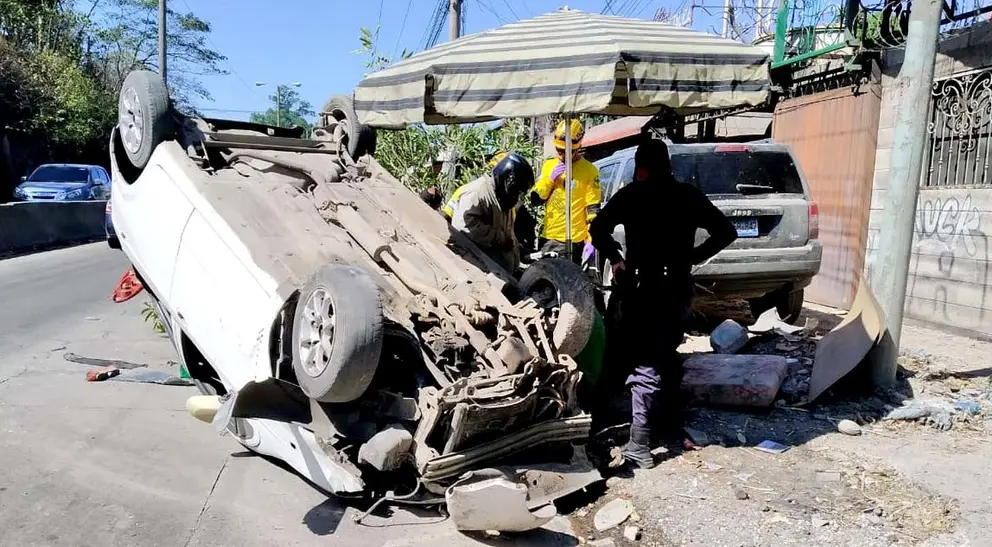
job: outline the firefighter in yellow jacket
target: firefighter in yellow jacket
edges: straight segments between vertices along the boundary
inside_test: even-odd
[[[533,192],[546,206],[543,235],[539,242],[540,249],[547,252],[554,251],[571,258],[575,263],[581,263],[584,247],[589,241],[589,225],[599,211],[601,200],[601,188],[598,168],[582,156],[581,149],[584,130],[579,120],[572,120],[568,123],[562,121],[555,130],[554,141],[557,157],[546,160]],[[565,167],[566,128],[571,134],[572,158],[571,204],[566,208]],[[571,213],[571,236],[572,246],[570,253],[566,248],[566,216]]]

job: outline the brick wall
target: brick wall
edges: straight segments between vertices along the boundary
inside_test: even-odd
[[[992,338],[992,234],[992,186],[958,188],[921,188],[914,228],[915,233],[907,288],[906,315],[911,318],[979,338]],[[878,230],[887,187],[895,118],[899,95],[895,82],[902,63],[903,51],[892,51],[883,58],[882,95],[870,216],[866,269],[869,277],[875,260]],[[973,27],[968,31],[943,40],[939,45],[935,73],[936,80],[992,66],[992,24],[985,23]]]

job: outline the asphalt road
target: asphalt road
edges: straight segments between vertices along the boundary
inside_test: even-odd
[[[123,254],[99,243],[0,261],[0,546],[57,545],[73,546],[342,545],[354,546],[477,545],[476,539],[460,534],[436,514],[417,515],[398,509],[359,527],[352,520],[357,511],[321,493],[290,470],[245,451],[240,445],[187,415],[183,404],[194,388],[113,382],[87,383],[84,378],[87,367],[64,360],[64,353],[149,364],[151,368],[175,371],[172,347],[141,320],[140,311],[148,296],[143,293],[125,304],[113,304],[109,294],[128,264]],[[487,545],[576,545],[565,519],[556,519],[549,530],[485,541]]]

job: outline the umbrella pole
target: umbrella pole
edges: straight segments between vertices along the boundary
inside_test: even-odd
[[[572,242],[572,142],[572,138],[570,128],[571,117],[565,117],[565,161],[566,165],[565,174],[565,200],[566,222],[566,243],[567,255],[571,260],[572,254],[571,250]]]

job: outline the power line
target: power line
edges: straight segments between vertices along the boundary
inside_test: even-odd
[[[479,4],[487,11],[496,17],[497,21],[501,24],[506,24],[509,22],[494,8],[489,0],[478,0]]]
[[[227,66],[231,74],[247,89],[253,93],[257,93],[257,88],[251,86],[237,73],[229,59],[225,57],[224,62]],[[203,35],[207,42],[215,51],[219,52],[220,48],[211,40],[209,33],[204,33]],[[194,12],[186,0],[181,0],[186,8],[188,13],[193,14]]]
[[[407,6],[405,11],[400,30],[395,43],[393,52],[391,57],[395,60],[398,54],[399,46],[403,35],[410,11],[412,4],[412,0],[408,0]]]
[[[520,18],[511,5],[508,0],[503,0],[503,2],[515,20],[519,20]]]
[[[606,0],[603,9],[601,10],[601,14],[607,14],[608,12],[612,14],[612,7],[616,0]]]

